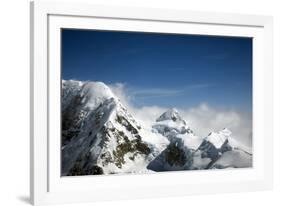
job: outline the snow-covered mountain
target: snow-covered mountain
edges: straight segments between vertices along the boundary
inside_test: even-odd
[[[176,109],[171,109],[161,115],[153,126],[157,131],[169,139],[170,143],[164,151],[148,165],[148,169],[156,171],[194,170],[199,169],[222,168],[227,168],[234,167],[232,168],[251,167],[252,161],[252,155],[250,149],[235,141],[231,136],[231,132],[229,129],[225,128],[218,132],[211,132],[207,137],[203,138],[196,136],[189,126],[187,125],[186,121],[182,119]]]
[[[89,82],[63,81],[62,86],[62,175],[80,175],[103,174],[134,172],[147,171],[146,166],[153,158],[153,148],[147,143],[143,141],[140,133],[141,127],[123,106],[119,100],[103,82]]]
[[[108,86],[101,82],[85,82],[69,80],[62,80],[62,175],[83,175],[150,172],[200,169],[240,167],[251,167],[252,161],[252,157],[250,149],[244,146],[231,137],[231,132],[226,128],[218,132],[211,132],[208,136],[204,138],[196,136],[185,120],[181,118],[179,112],[175,109],[171,109],[162,114],[155,122],[151,128],[146,128],[138,123],[136,119],[132,116],[113,93]]]
[[[194,154],[198,148],[201,144],[203,140],[202,138],[196,136],[187,124],[185,120],[182,119],[176,109],[170,109],[164,113],[157,119],[155,124],[152,127],[168,139],[170,143],[164,151],[152,161],[151,161],[147,168],[156,171],[164,171],[187,170],[194,169],[193,164],[193,158]]]

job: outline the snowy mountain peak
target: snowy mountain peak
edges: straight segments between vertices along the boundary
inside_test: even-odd
[[[171,120],[175,122],[178,121],[182,121],[182,119],[179,114],[178,111],[174,108],[172,108],[168,110],[161,115],[156,121],[157,122],[168,120]]]
[[[160,117],[156,119],[156,123],[153,126],[153,128],[157,130],[158,132],[167,137],[170,139],[173,138],[179,134],[193,133],[193,132],[186,123],[186,121],[185,120],[181,118],[178,111],[174,108],[172,108],[163,113]]]
[[[220,131],[219,132],[219,133],[224,134],[224,135],[229,137],[232,133],[228,128],[225,128]]]
[[[85,106],[91,109],[95,109],[96,108],[103,102],[108,99],[117,99],[108,86],[101,82],[86,82],[83,87],[81,93],[80,93],[82,97],[83,97],[82,102],[86,102],[86,104]]]
[[[76,97],[77,101],[79,100],[84,107],[91,110],[95,109],[102,103],[106,100],[110,99],[115,100],[117,101],[118,99],[112,92],[110,88],[105,84],[102,82],[85,82],[73,80],[62,80],[62,84],[63,94],[62,94],[64,106],[66,107],[66,106],[72,102],[69,101],[73,100],[73,97]]]
[[[207,141],[211,143],[217,148],[221,148],[221,146],[227,141],[231,134],[232,134],[230,130],[226,128],[224,128],[224,129],[218,132],[212,132],[204,139]]]

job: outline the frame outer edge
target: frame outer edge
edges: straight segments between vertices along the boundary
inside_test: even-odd
[[[34,129],[33,131],[34,125],[34,90],[33,92],[34,84],[34,2],[30,2],[30,201],[33,205],[34,203],[34,154]]]
[[[263,27],[266,23],[268,18],[272,18],[270,16],[262,15],[245,14],[235,13],[209,11],[196,11],[180,9],[157,8],[143,7],[121,6],[101,4],[98,4],[86,2],[81,3],[77,2],[69,2],[49,0],[34,0],[38,3],[45,7],[49,15],[61,15],[83,17],[99,17],[106,18],[129,19],[148,21],[163,21],[168,22],[183,23],[187,22],[192,23],[216,24],[223,25],[227,25],[252,26]],[[79,5],[83,5],[85,7],[91,8],[90,10],[86,10],[83,8],[79,8]],[[66,8],[69,10],[67,12],[62,8]],[[126,12],[122,11],[122,9],[126,9]],[[83,12],[83,15],[80,13]]]
[[[273,77],[274,73],[273,62],[273,17],[268,15],[265,19],[264,30],[265,28],[265,37],[264,35],[265,41],[265,64],[264,68],[267,68],[268,73],[269,71],[268,78],[268,82],[270,82],[266,91],[268,93],[268,97],[270,105],[266,107],[268,115],[267,118],[270,124],[269,135],[270,138],[268,138],[266,148],[267,149],[265,154],[267,155],[265,159],[266,161],[265,163],[266,167],[265,176],[266,182],[266,186],[265,186],[268,190],[272,190],[273,188],[274,175],[273,164],[274,155],[273,154],[274,135],[273,130],[274,132],[273,115],[274,102],[273,95]]]
[[[75,15],[77,7],[80,3],[66,3],[46,1],[32,1],[30,4],[30,200],[33,205],[40,205],[50,201],[47,191],[47,170],[44,171],[47,167],[48,158],[47,153],[47,113],[39,114],[38,111],[42,111],[47,104],[47,92],[42,89],[47,87],[47,78],[41,78],[47,75],[47,64],[46,60],[47,48],[47,18],[48,14],[68,15]],[[273,62],[273,31],[273,18],[270,16],[263,16],[206,12],[198,12],[178,10],[182,17],[178,19],[177,10],[156,9],[162,12],[167,13],[166,17],[160,16],[153,14],[154,9],[145,8],[139,9],[135,8],[130,11],[123,14],[115,10],[122,7],[114,6],[107,6],[97,5],[93,11],[97,11],[96,16],[102,17],[105,13],[112,18],[128,18],[144,20],[154,19],[159,21],[186,22],[194,15],[194,23],[207,22],[214,24],[218,23],[223,24],[236,25],[240,24],[246,26],[257,26],[264,27],[265,31],[265,53],[268,53],[265,57],[265,64],[268,68],[269,73],[266,78],[272,82]],[[273,189],[273,154],[272,150],[273,144],[273,128],[272,124],[273,110],[271,106],[266,117],[269,122],[269,137],[266,146],[266,156],[264,180],[261,185],[260,189]],[[267,96],[270,100],[268,103],[272,104],[273,94],[273,84],[266,86]],[[72,7],[70,14],[67,14],[62,10],[65,5]],[[209,20],[204,17],[200,17],[201,14],[213,15],[214,17]],[[147,17],[142,17],[144,11],[148,11]],[[85,12],[85,16],[91,17],[92,16],[89,12]],[[225,19],[219,22],[220,17]],[[89,4],[92,8],[95,4]],[[245,22],[243,18],[248,18]],[[124,7],[129,9],[133,7]],[[109,13],[114,10],[113,14]],[[236,16],[235,20],[231,19]],[[134,13],[137,9],[139,11]]]
[[[47,125],[47,86],[47,8],[45,2],[37,1],[32,1],[30,4],[30,30],[31,34],[30,51],[31,52],[30,59],[31,60],[30,67],[30,99],[31,103],[30,118],[30,136],[31,140],[30,142],[31,146],[30,163],[30,173],[31,177],[30,182],[30,200],[33,205],[38,205],[45,204],[48,198],[47,187],[48,176],[47,169],[48,158],[47,153],[47,140],[48,136]]]

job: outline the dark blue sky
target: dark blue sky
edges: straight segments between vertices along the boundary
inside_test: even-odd
[[[125,84],[126,90],[137,106],[149,106],[154,105],[170,107],[185,107],[196,106],[203,102],[215,107],[230,108],[251,112],[252,108],[252,39],[248,38],[187,35],[159,34],[151,33],[116,32],[87,30],[74,30],[64,29],[62,32],[62,79],[68,79],[102,81],[108,84],[121,83]]]

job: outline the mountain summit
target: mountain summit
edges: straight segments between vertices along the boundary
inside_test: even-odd
[[[193,132],[187,124],[185,120],[183,120],[176,109],[172,108],[173,109],[170,109],[165,112],[156,119],[156,123],[153,126],[153,128],[163,135],[169,138],[173,138],[179,134],[193,133]]]
[[[156,122],[167,120],[171,120],[175,122],[178,121],[183,121],[178,112],[175,108],[171,108],[173,109],[170,109],[163,113],[160,117],[156,119]]]

